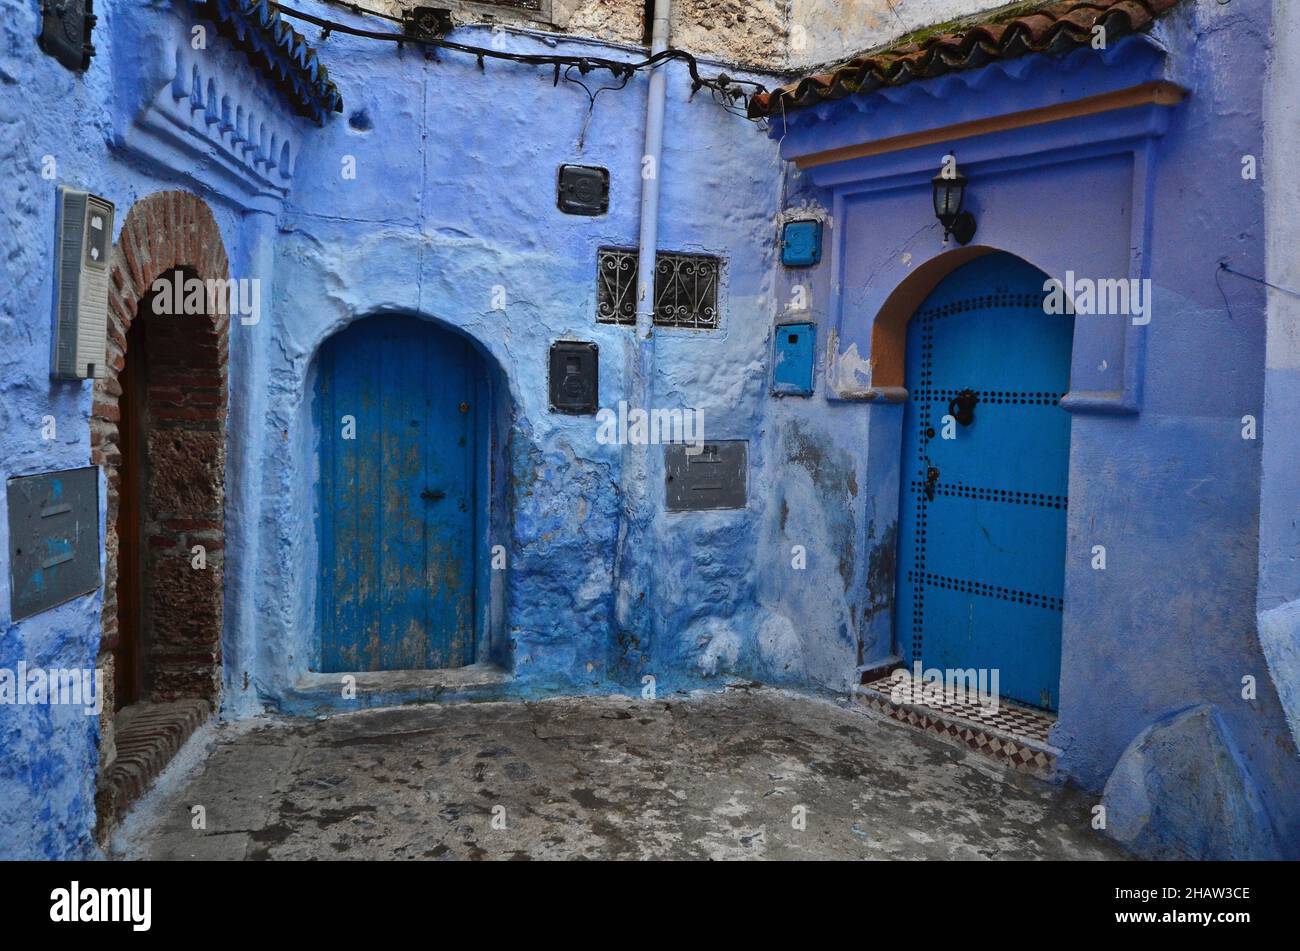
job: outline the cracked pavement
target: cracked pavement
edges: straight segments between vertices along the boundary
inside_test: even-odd
[[[716,693],[677,694],[650,701],[618,696],[389,708],[313,720],[265,719],[218,728],[206,759],[164,779],[120,829],[112,850],[117,858],[258,860],[351,859],[1094,859],[1123,858],[1123,851],[1090,828],[1090,800],[1069,789],[1043,783],[851,706],[767,688],[735,688]],[[194,806],[202,806],[205,828],[193,829]]]

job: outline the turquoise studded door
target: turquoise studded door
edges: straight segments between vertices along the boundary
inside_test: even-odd
[[[896,637],[898,650],[910,666],[920,660],[926,668],[997,671],[1001,695],[1039,708],[1056,709],[1059,695],[1070,419],[1059,403],[1068,388],[1074,317],[1047,315],[1043,308],[1045,274],[1016,257],[996,252],[955,269],[924,301],[908,325],[905,378],[909,395],[903,423]]]

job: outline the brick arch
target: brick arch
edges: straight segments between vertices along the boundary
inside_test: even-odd
[[[95,383],[90,425],[92,462],[104,468],[107,487],[102,659],[118,648],[118,580],[121,443],[119,427],[122,370],[127,364],[129,331],[137,319],[145,319],[149,375],[142,388],[146,466],[143,475],[141,548],[143,621],[148,640],[145,648],[152,679],[141,699],[216,701],[219,686],[224,534],[224,486],[229,318],[224,307],[207,307],[203,315],[169,316],[137,313],[155,281],[179,270],[202,280],[229,280],[229,267],[223,239],[210,208],[195,194],[166,190],[139,200],[128,211],[112,253],[106,376]],[[191,568],[191,546],[202,544],[206,550],[207,569]],[[106,765],[115,755],[110,722],[101,764]]]

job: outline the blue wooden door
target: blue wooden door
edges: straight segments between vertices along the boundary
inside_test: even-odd
[[[1002,696],[1052,710],[1058,702],[1066,534],[1069,416],[1058,404],[1067,390],[1074,318],[1043,313],[1045,275],[1019,259],[998,252],[955,269],[928,297],[909,323],[906,358],[907,403],[904,416],[896,636],[901,654],[932,669],[997,669]]]
[[[328,672],[447,668],[475,661],[475,473],[479,358],[463,338],[418,319],[384,315],[355,323],[325,343],[318,362],[316,408],[320,436],[318,617],[321,628],[320,670]]]

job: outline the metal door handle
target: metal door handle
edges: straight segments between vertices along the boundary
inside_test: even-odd
[[[948,408],[949,413],[961,426],[968,426],[974,421],[974,408],[978,401],[978,395],[971,389],[965,389],[950,401]]]
[[[446,493],[442,491],[433,491],[426,489],[421,492],[420,496],[423,500],[430,501],[437,501],[446,497]]]

